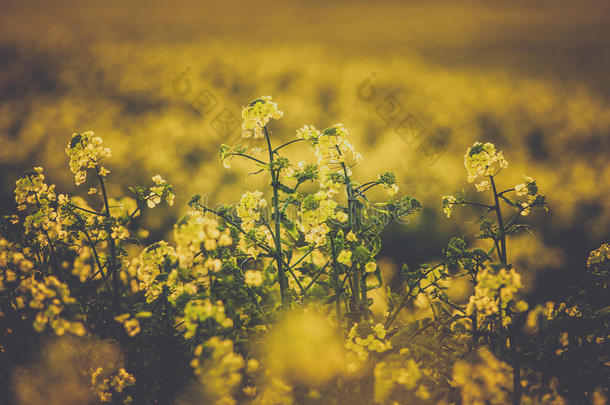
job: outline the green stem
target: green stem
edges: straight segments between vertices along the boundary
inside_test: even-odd
[[[249,234],[238,225],[229,218],[214,210],[197,203],[197,206],[202,210],[202,213],[209,212],[213,214],[222,219],[232,226],[239,232],[245,235]],[[257,243],[257,246],[261,247],[264,250],[270,255],[274,255],[274,253],[270,246],[264,243]],[[204,252],[199,252],[202,253]]]
[[[100,216],[105,216],[105,213],[101,213],[96,211],[91,210],[80,207],[71,203],[68,203],[68,205],[76,209],[89,213]]]
[[[323,274],[327,266],[328,268],[329,262],[327,262],[314,276],[310,282],[305,288],[305,292],[306,292],[312,287],[319,277],[319,276]]]
[[[492,188],[494,195],[495,205],[494,207],[496,212],[501,239],[500,240],[501,255],[500,260],[506,267],[507,265],[506,240],[506,238],[503,219],[499,202],[499,200],[493,176],[489,176],[491,181]]]
[[[74,217],[78,220],[82,227],[82,231],[85,236],[92,251],[94,258],[96,264],[97,264],[99,272],[100,272],[109,291],[112,292],[110,285],[108,284],[107,275],[103,272],[103,268],[96,249],[95,244],[86,229],[86,225],[82,218],[78,214],[74,213]]]
[[[278,147],[274,150],[273,151],[274,153],[287,146],[293,143],[299,142],[301,141],[305,141],[305,139],[294,139]]]
[[[269,153],[269,169],[271,174],[273,191],[274,220],[275,224],[275,233],[274,237],[275,243],[275,255],[278,272],[278,277],[280,288],[280,294],[283,305],[287,303],[287,297],[286,293],[287,287],[287,281],[283,266],[283,255],[281,245],[280,213],[279,204],[279,195],[278,191],[279,181],[278,183],[279,173],[273,168],[274,158],[274,152],[272,148],[270,138],[266,127],[265,125],[264,131]]]
[[[299,264],[315,250],[314,248],[310,248],[310,250],[301,257],[291,266],[290,266],[293,270]]]
[[[263,165],[266,165],[266,163],[260,160],[248,155],[240,153],[233,153],[234,156],[239,156],[247,158],[256,162]]]
[[[399,304],[394,311],[387,319],[385,323],[385,329],[389,331],[389,328],[396,318],[398,314],[403,308],[406,304],[411,296],[411,293],[416,289],[413,288],[405,295]],[[441,262],[428,270],[422,275],[420,280],[422,280],[430,273],[441,266],[445,265],[445,262]],[[425,291],[428,288],[434,284],[432,283],[422,289],[418,287],[418,293]]]
[[[110,222],[111,218],[110,208],[107,194],[104,182],[98,166],[96,164],[95,170],[100,183],[107,220],[106,228],[107,236],[107,240],[110,250],[111,261],[110,261],[108,269],[113,278],[113,305],[116,316],[120,311],[120,283],[118,271],[116,248],[114,239],[112,237],[112,230]]]
[[[358,189],[354,190],[356,191],[356,195],[364,195],[364,193],[373,187],[380,184],[381,183],[375,182],[370,182],[373,184],[368,185],[368,186],[361,190],[360,189],[361,185]]]
[[[130,215],[129,213],[129,218],[130,220],[133,219],[137,212],[139,212],[141,208],[140,206],[139,206],[134,209]]]
[[[62,274],[57,255],[55,251],[54,245],[47,230],[43,227],[41,227],[42,231],[46,238],[49,245],[50,252],[51,258],[52,256],[53,263],[52,267],[54,267],[56,275],[60,280],[62,275]],[[37,194],[34,194],[37,204],[39,211],[41,210],[41,205]]]
[[[520,365],[517,344],[517,337],[513,327],[509,326],[508,341],[513,362],[513,405],[519,405],[521,402],[522,389],[520,381]],[[490,176],[493,193],[494,193],[495,207],[501,239],[500,244],[501,255],[500,260],[506,268],[508,265],[506,243],[506,236],[504,224],[499,202],[499,198],[493,176]],[[502,313],[502,306],[500,301],[500,327],[503,328],[501,315]]]
[[[355,278],[352,285],[352,295],[354,298],[356,309],[358,312],[362,311],[365,315],[368,319],[368,313],[366,305],[367,299],[367,293],[366,288],[361,288],[363,283],[363,277],[361,269],[356,265],[355,272]],[[357,218],[354,218],[354,194],[351,182],[347,172],[347,168],[344,162],[341,162],[341,166],[345,177],[348,208],[348,216],[349,230],[354,231],[358,227]],[[337,150],[341,156],[341,152],[337,146]]]
[[[469,205],[482,207],[490,209],[492,209],[495,207],[488,205],[484,204],[475,202],[471,202],[463,201],[464,202],[456,203],[452,203],[452,205]]]
[[[473,348],[474,350],[478,350],[478,342],[479,338],[478,331],[478,325],[477,312],[476,307],[473,312],[471,320],[472,322],[472,330]]]
[[[330,240],[331,242],[331,250],[333,265],[333,271],[332,273],[335,292],[335,298],[337,317],[338,323],[341,324],[341,305],[340,296],[341,298],[339,283],[339,267],[336,258],[336,253],[334,241],[334,237],[331,236]]]
[[[356,187],[355,190],[357,192],[362,188],[374,184],[372,185],[379,183],[376,180],[374,181],[370,181],[360,185],[361,186]]]

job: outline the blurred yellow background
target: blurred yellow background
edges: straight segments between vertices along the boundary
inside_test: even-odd
[[[518,238],[509,242],[509,255],[530,281],[542,271],[535,293],[539,299],[553,298],[582,274],[588,251],[608,240],[610,220],[610,164],[610,3],[599,1],[482,2],[420,1],[287,1],[283,2],[187,1],[1,1],[0,6],[0,190],[2,211],[10,207],[15,178],[33,166],[42,165],[60,192],[76,193],[63,149],[74,131],[94,130],[112,150],[110,190],[115,196],[159,173],[175,186],[177,206],[149,214],[146,219],[153,239],[162,237],[185,211],[189,195],[201,192],[211,204],[232,202],[246,189],[259,188],[265,179],[247,175],[251,166],[236,164],[232,170],[223,169],[217,156],[219,143],[239,143],[240,108],[258,95],[272,95],[286,116],[272,127],[274,140],[289,140],[304,123],[323,128],[340,121],[349,129],[354,144],[365,158],[353,174],[364,182],[389,169],[397,174],[401,192],[419,198],[426,208],[421,219],[389,229],[383,254],[393,261],[413,264],[434,258],[452,235],[473,231],[473,224],[458,225],[477,214],[471,211],[446,220],[440,207],[440,196],[464,189],[472,196],[476,193],[466,181],[462,154],[476,140],[495,142],[510,163],[499,186],[514,187],[525,173],[535,178],[549,202],[551,215],[526,218],[536,228],[530,239]],[[297,147],[289,156],[305,157]]]

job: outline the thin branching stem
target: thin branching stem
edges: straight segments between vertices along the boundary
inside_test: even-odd
[[[254,161],[258,163],[263,165],[267,165],[268,164],[263,161],[253,157],[246,154],[238,153],[234,153],[231,155],[243,157]]]
[[[522,392],[520,372],[520,362],[518,357],[517,338],[514,328],[509,325],[508,332],[508,341],[513,362],[513,405],[519,405],[521,401],[521,392]],[[496,192],[497,191],[493,176],[490,176],[492,190],[494,194],[495,206],[500,234],[500,252],[501,250],[500,260],[505,267],[508,267],[506,240],[506,231],[499,202],[499,197],[504,198]],[[500,316],[500,326],[502,329],[502,304],[500,300],[499,310]],[[501,300],[500,290],[498,294]]]
[[[337,318],[340,325],[341,321],[341,293],[339,285],[339,266],[337,262],[335,246],[334,237],[330,236],[331,247],[331,251],[333,267],[332,274],[333,281],[335,293],[335,299]]]
[[[92,214],[99,216],[106,216],[106,214],[91,210],[80,207],[71,203],[67,203],[70,207]]]
[[[269,169],[271,174],[273,191],[274,220],[275,226],[275,236],[274,234],[276,263],[278,272],[278,277],[280,288],[280,292],[282,303],[287,304],[287,290],[288,286],[283,264],[283,256],[281,244],[280,214],[279,203],[279,170],[274,169],[273,165],[274,161],[274,153],[266,125],[264,131],[269,153]]]
[[[490,205],[475,202],[471,202],[463,201],[464,202],[460,202],[450,203],[453,205],[468,205],[482,207],[490,209],[495,209],[495,207]]]
[[[58,278],[61,276],[61,268],[56,254],[54,245],[47,230],[43,226],[41,228],[46,238],[49,245],[50,253],[53,263],[52,267],[53,267]],[[34,194],[37,204],[39,210],[41,210],[41,205],[37,194]]]
[[[495,183],[493,176],[489,176],[491,183],[494,196],[495,203],[494,207],[496,212],[500,234],[500,246],[501,252],[500,261],[507,267],[506,246],[506,238],[504,224],[500,205]]]
[[[112,236],[111,220],[112,218],[107,193],[102,175],[99,168],[96,164],[95,170],[100,183],[107,220],[106,228],[107,236],[107,241],[109,246],[111,259],[108,268],[110,274],[111,272],[113,279],[113,305],[115,313],[118,315],[120,311],[120,283],[117,265],[117,257],[115,241]]]
[[[302,141],[305,141],[305,139],[296,139],[289,141],[273,150],[274,154],[275,153],[281,149],[291,144]]]
[[[385,328],[387,331],[396,318],[399,312],[401,311],[408,301],[414,289],[411,289],[403,298],[399,304],[394,311],[387,319],[385,323]],[[429,269],[423,274],[421,280],[425,277],[430,273],[441,266],[445,265],[445,262],[442,262]],[[417,292],[422,292],[429,287],[433,285],[433,282],[427,286],[423,288],[419,288]]]

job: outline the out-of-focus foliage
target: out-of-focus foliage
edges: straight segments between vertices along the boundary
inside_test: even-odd
[[[112,149],[117,162],[116,173],[143,179],[146,172],[164,169],[184,200],[192,193],[208,190],[210,200],[219,201],[236,197],[233,185],[237,178],[218,170],[214,159],[217,143],[230,141],[239,135],[238,124],[228,137],[216,133],[210,123],[225,106],[239,120],[239,100],[264,92],[274,93],[289,114],[279,130],[297,130],[300,116],[318,125],[339,116],[351,128],[355,143],[366,146],[370,156],[368,164],[373,172],[385,166],[395,167],[402,184],[427,202],[445,190],[459,187],[461,160],[458,153],[478,138],[501,143],[511,154],[515,182],[527,166],[539,172],[538,183],[557,194],[554,220],[569,223],[577,220],[578,208],[585,204],[598,207],[596,216],[587,218],[588,231],[601,235],[610,222],[604,191],[609,187],[610,172],[606,163],[607,142],[610,123],[607,104],[582,86],[560,91],[550,82],[510,78],[494,73],[454,72],[450,75],[417,59],[393,59],[379,66],[367,61],[345,60],[322,49],[306,47],[284,63],[269,63],[288,49],[241,49],[237,43],[228,54],[224,44],[206,44],[204,55],[193,62],[191,55],[201,55],[196,45],[186,45],[178,52],[174,45],[153,45],[143,50],[135,44],[98,44],[87,61],[93,81],[86,81],[92,89],[76,87],[68,73],[76,70],[60,55],[53,63],[62,74],[48,79],[64,91],[13,103],[4,103],[2,109],[3,147],[1,157],[4,164],[27,162],[33,155],[65,185],[67,178],[59,178],[63,161],[55,152],[66,134],[79,127],[94,127]],[[444,153],[431,165],[418,149],[419,141],[408,144],[398,135],[399,118],[387,125],[381,117],[390,96],[426,127],[422,137],[432,135],[441,143]],[[363,83],[374,87],[376,98],[366,103],[358,94]],[[205,103],[213,95],[219,103],[210,114],[200,114],[198,103]],[[16,81],[36,80],[35,76],[27,78],[7,76],[5,86]],[[369,77],[374,68],[376,77]]]
[[[98,403],[98,400],[108,402],[107,398],[111,398],[113,391],[117,392],[134,383],[133,376],[129,375],[122,367],[123,362],[119,347],[115,344],[93,338],[81,339],[63,337],[48,341],[41,352],[40,357],[25,367],[13,370],[12,381],[15,397],[18,403],[35,405],[50,404],[71,404],[78,405]]]

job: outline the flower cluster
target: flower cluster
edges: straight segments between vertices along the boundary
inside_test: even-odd
[[[16,182],[16,187],[14,192],[15,196],[15,201],[17,205],[17,208],[20,212],[26,210],[28,206],[46,205],[47,206],[52,202],[58,200],[54,191],[55,185],[48,186],[45,181],[45,178],[42,167],[35,167],[33,170],[20,177]]]
[[[269,243],[273,243],[273,237],[268,227],[262,224],[256,225],[264,218],[262,210],[268,206],[260,191],[248,192],[243,194],[236,208],[236,214],[241,220],[241,228],[244,233],[241,233],[239,238],[239,249],[247,255],[255,258],[265,250],[261,246]]]
[[[520,291],[522,287],[521,276],[513,269],[508,270],[504,268],[497,271],[491,268],[485,268],[477,274],[476,280],[475,293],[470,299],[467,309],[469,315],[473,314],[476,308],[478,318],[483,319],[495,315],[500,317],[504,326],[509,325],[511,321],[506,309],[511,308],[518,313],[527,310],[527,304],[523,301],[515,301],[516,294]]]
[[[247,192],[243,194],[237,207],[237,215],[242,221],[241,227],[247,232],[254,229],[256,222],[261,219],[261,210],[267,206],[266,200],[262,197],[262,193],[258,190],[253,192]]]
[[[151,178],[156,185],[150,188],[150,192],[146,199],[149,208],[153,208],[160,203],[163,198],[169,206],[173,205],[175,196],[172,191],[172,186],[167,183],[160,175],[156,175]]]
[[[70,249],[74,254],[74,258],[72,265],[71,273],[78,278],[81,282],[85,282],[95,280],[101,280],[103,277],[103,268],[101,269],[97,266],[103,266],[102,261],[105,257],[92,248],[90,244],[103,240],[107,237],[107,233],[102,230],[95,229],[86,233],[91,240],[91,243],[80,239],[76,239]],[[124,226],[117,225],[114,229],[111,236],[120,240],[124,239],[129,235],[127,230]]]
[[[133,375],[129,373],[122,367],[115,372],[104,371],[104,367],[98,367],[91,375],[91,388],[98,399],[102,402],[111,402],[113,398],[113,393],[121,394],[125,388],[135,385],[135,379]],[[129,395],[121,401],[125,404],[129,404],[133,401]]]
[[[15,201],[17,205],[17,210],[28,213],[23,221],[23,225],[27,234],[32,233],[36,234],[37,241],[40,246],[49,246],[56,239],[62,239],[66,237],[67,233],[65,229],[65,219],[61,212],[57,207],[64,205],[67,201],[67,197],[64,195],[57,196],[55,192],[55,185],[49,185],[45,182],[45,178],[42,167],[36,167],[31,171],[23,175],[16,182],[15,193]]]
[[[255,259],[266,250],[263,246],[270,246],[274,240],[271,231],[263,225],[261,225],[245,234],[241,234],[239,237],[238,249],[246,255]]]
[[[524,176],[524,183],[519,184],[515,186],[515,191],[518,196],[527,196],[536,195],[538,191],[535,180],[528,176]]]
[[[138,282],[138,289],[145,292],[146,301],[150,303],[158,298],[162,292],[165,283],[157,278],[161,273],[170,272],[178,258],[174,248],[164,241],[160,241],[145,248],[138,257],[133,259],[131,266],[136,269],[136,278]]]
[[[353,266],[352,265],[352,253],[349,249],[345,249],[341,251],[337,257],[337,262],[345,265],[349,267]]]
[[[257,287],[261,286],[263,283],[263,276],[261,272],[260,271],[252,270],[247,270],[244,275],[245,283],[250,286]]]
[[[597,249],[592,251],[589,256],[587,262],[587,266],[596,284],[603,290],[607,289],[610,279],[610,244],[604,243]]]
[[[394,174],[390,172],[385,173],[378,176],[377,183],[383,185],[389,195],[392,196],[396,195],[400,189],[396,183],[396,179]]]
[[[296,131],[296,135],[297,139],[302,139],[308,141],[317,141],[321,134],[321,132],[314,127],[315,126],[306,125]]]
[[[230,163],[234,155],[242,155],[247,152],[247,148],[240,145],[236,146],[232,148],[225,144],[221,144],[219,149],[220,159],[222,164],[224,168],[230,169],[231,167]]]
[[[563,302],[558,305],[551,301],[547,301],[544,305],[540,304],[537,305],[528,311],[525,326],[525,330],[529,333],[534,333],[539,330],[541,324],[540,320],[548,321],[553,320],[563,313],[571,317],[579,317],[582,315],[576,306],[568,307]]]
[[[587,261],[587,267],[593,269],[597,269],[601,268],[606,267],[610,264],[610,244],[604,243],[597,249],[591,251]]]
[[[352,156],[353,165],[359,163],[362,159],[361,155],[357,152],[352,144],[347,140],[348,132],[346,128],[341,124],[336,124],[332,127],[325,129],[319,138],[315,148],[315,153],[318,159],[319,177],[320,185],[322,189],[328,190],[331,194],[338,191],[348,181],[347,177],[351,176],[351,170],[348,166],[344,171],[340,170],[346,165],[348,153]]]
[[[0,236],[0,269],[2,270],[0,273],[0,291],[4,291],[8,286],[12,284],[16,285],[20,280],[20,275],[28,275],[34,267],[34,264],[21,251],[15,250],[14,245],[4,238]]]
[[[347,335],[345,346],[348,351],[348,371],[355,372],[359,370],[369,357],[369,353],[382,353],[391,349],[392,345],[389,339],[386,339],[387,332],[384,326],[380,323],[373,325],[366,322],[359,324],[357,323],[352,326]]]
[[[103,147],[103,142],[101,137],[94,136],[93,131],[88,131],[81,134],[77,133],[73,134],[72,138],[65,151],[69,158],[69,163],[71,171],[75,174],[75,181],[76,185],[80,185],[86,181],[87,173],[87,169],[94,168],[100,176],[105,176],[109,171],[105,168],[99,165],[103,159],[111,156],[111,149]]]
[[[243,131],[241,136],[248,138],[253,136],[255,138],[263,138],[263,129],[268,123],[270,119],[280,120],[284,113],[277,108],[277,103],[273,102],[271,96],[263,96],[252,101],[248,106],[243,108],[242,113],[243,122],[242,127]]]
[[[512,389],[512,368],[505,363],[499,360],[486,348],[482,347],[478,352],[478,358],[476,362],[472,363],[465,361],[459,361],[455,363],[453,370],[453,382],[460,390],[463,403],[477,405],[500,405],[511,403],[510,396]]]
[[[181,221],[175,225],[173,234],[179,263],[181,268],[190,269],[193,274],[198,274],[202,272],[199,267],[203,265],[206,271],[201,274],[207,276],[207,270],[218,271],[222,265],[218,259],[213,259],[200,254],[201,251],[211,252],[221,247],[226,247],[232,244],[232,240],[229,229],[220,230],[218,220],[207,217],[198,211],[194,211]]]
[[[214,336],[203,344],[197,346],[194,351],[195,357],[191,362],[192,367],[201,384],[201,388],[203,392],[204,403],[216,405],[232,405],[236,404],[233,394],[243,378],[241,373],[244,368],[245,364],[243,357],[235,353],[233,347],[233,342],[230,340],[224,340]]]
[[[497,151],[494,145],[490,143],[485,143],[475,142],[467,151],[464,158],[464,163],[467,170],[468,178],[468,182],[473,183],[479,192],[491,189],[491,184],[487,178],[496,175],[499,171],[509,166],[501,151]]]
[[[215,323],[223,328],[229,328],[233,326],[233,321],[225,315],[225,309],[223,303],[219,300],[214,303],[207,299],[196,299],[188,302],[184,309],[184,315],[181,321],[185,330],[184,336],[188,339],[194,337],[197,333],[200,326],[205,325],[207,320],[213,320]]]
[[[60,281],[54,276],[46,276],[42,281],[38,281],[32,276],[22,281],[19,287],[22,295],[16,297],[14,301],[15,306],[19,309],[24,308],[27,302],[28,307],[38,311],[34,319],[33,327],[37,331],[42,332],[48,325],[52,328],[56,335],[60,336],[68,332],[78,336],[83,336],[86,332],[82,323],[70,321],[61,316],[66,307],[75,303],[75,299],[70,296],[70,292],[68,286]]]
[[[141,332],[141,327],[139,322],[137,318],[132,316],[132,315],[128,313],[121,315],[115,317],[115,320],[123,325],[128,336],[133,337]]]
[[[311,143],[314,147],[315,155],[317,159],[319,174],[318,178],[322,190],[328,191],[331,195],[337,193],[347,181],[346,176],[351,176],[351,170],[346,164],[346,158],[348,154],[352,154],[352,158],[354,165],[363,159],[351,143],[347,140],[348,132],[340,122],[331,127],[324,130],[321,133],[312,126],[307,126],[298,131],[297,135]]]
[[[299,185],[309,180],[316,180],[318,177],[318,166],[315,164],[307,164],[304,160],[297,163],[296,167],[290,167],[285,170],[285,175],[286,177],[295,179]]]
[[[521,215],[525,216],[530,213],[531,208],[536,207],[544,207],[545,203],[545,197],[539,194],[538,187],[535,180],[528,176],[524,176],[524,183],[519,184],[514,187],[516,195],[520,197],[525,197],[528,199],[525,202],[517,201],[517,204],[520,210]]]
[[[441,203],[443,210],[443,211],[447,217],[448,218],[450,218],[453,212],[455,205],[460,203],[461,199],[459,195],[458,196],[450,195],[446,195],[441,197]]]
[[[135,291],[144,291],[147,303],[157,300],[164,291],[168,293],[166,297],[169,302],[173,304],[184,294],[191,296],[197,293],[200,285],[207,285],[207,274],[218,272],[222,267],[222,261],[217,258],[203,256],[189,251],[189,247],[179,246],[180,256],[175,249],[164,241],[160,241],[148,247],[136,258],[131,262],[129,272],[135,275],[135,285],[131,288]],[[192,265],[186,268],[180,267],[180,263],[191,263]],[[195,261],[196,256],[200,257],[199,261]]]
[[[423,374],[417,362],[412,358],[405,358],[405,355],[409,354],[409,349],[402,348],[397,355],[393,355],[377,363],[374,369],[375,384],[374,389],[374,394],[375,402],[380,404],[387,403],[393,392],[401,390],[415,390],[414,395],[420,399],[425,400],[429,398],[430,394],[427,388],[421,382]]]
[[[315,194],[311,194],[305,197],[301,205],[299,213],[299,224],[300,230],[304,233],[306,242],[315,246],[322,246],[326,241],[326,236],[330,230],[330,228],[327,223],[330,219],[340,218],[345,220],[344,215],[335,212],[337,204],[331,197],[329,193],[325,191],[320,191]]]

